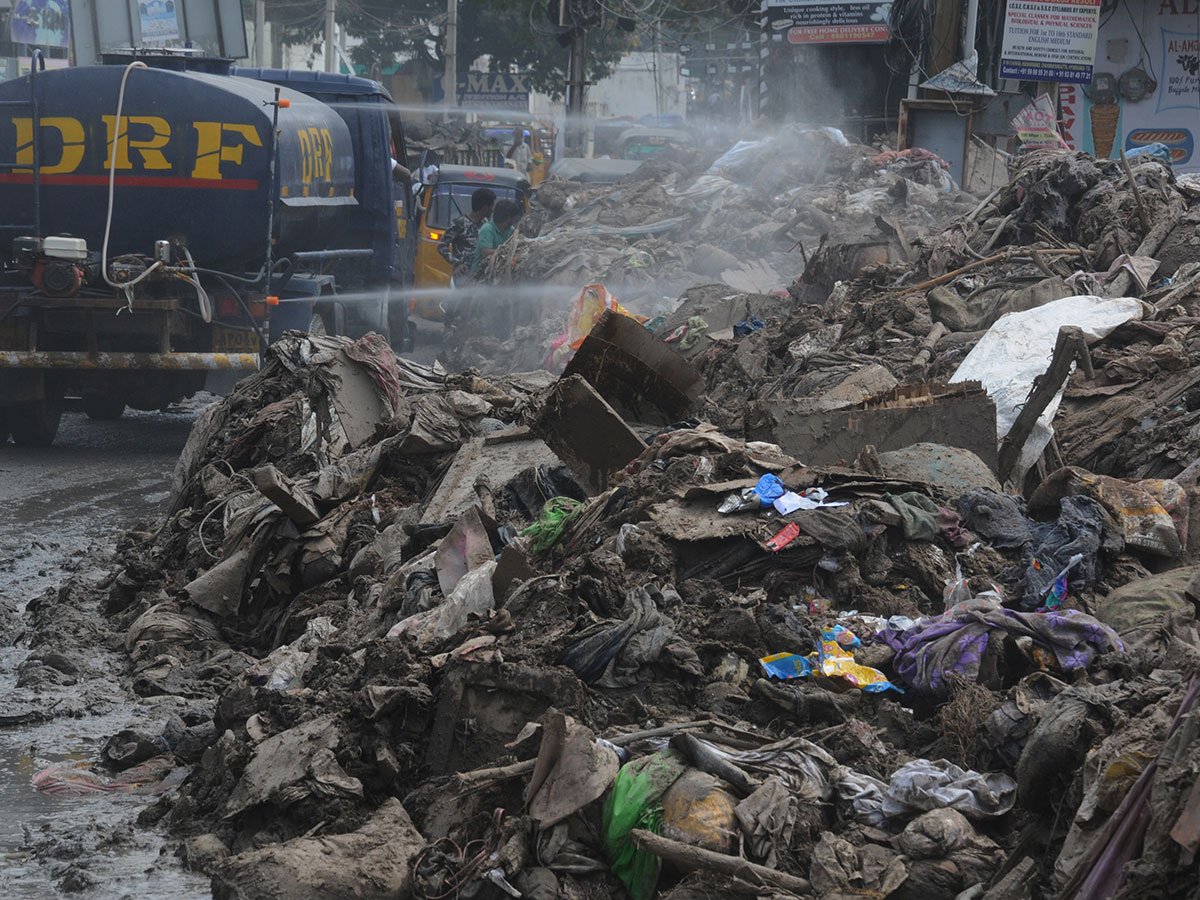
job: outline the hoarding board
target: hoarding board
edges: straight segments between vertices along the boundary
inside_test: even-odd
[[[98,63],[104,53],[128,48],[189,46],[206,55],[244,60],[249,54],[241,0],[90,0],[72,3],[70,11],[73,54],[76,65],[92,65]]]
[[[10,17],[9,37],[14,44],[38,47],[53,47],[66,48],[70,46],[70,6],[68,0],[15,0]]]
[[[1059,90],[1059,113],[1063,135],[1074,149],[1090,152],[1101,158],[1115,158],[1123,148],[1127,152],[1152,144],[1163,144],[1177,172],[1200,172],[1200,154],[1195,153],[1200,125],[1200,24],[1197,0],[1158,0],[1144,5],[1131,0],[1129,12],[1122,5],[1099,30],[1096,77],[1108,76],[1117,88],[1106,93],[1064,84]]]
[[[501,73],[461,72],[457,74],[456,90],[458,107],[529,111],[529,72]],[[443,103],[442,79],[436,77],[433,82],[432,100],[436,104]]]
[[[1091,83],[1096,53],[1100,0],[1008,0],[1005,17],[1004,35],[999,77],[1044,82]]]
[[[457,74],[457,89],[459,106],[478,107],[529,111],[529,100],[528,73],[484,73],[468,72]]]
[[[180,35],[174,0],[139,0],[139,17],[140,31],[144,44],[160,44],[178,40]]]
[[[875,43],[886,42],[890,35],[888,24],[891,7],[891,2],[864,2],[858,0],[765,0],[765,26],[769,35],[785,35],[787,42],[794,44],[833,43]]]

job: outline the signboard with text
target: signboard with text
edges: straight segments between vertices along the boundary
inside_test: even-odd
[[[139,0],[139,24],[143,42],[149,45],[178,40],[180,35],[174,0]]]
[[[10,17],[10,38],[13,43],[41,47],[53,47],[66,48],[70,46],[70,9],[68,0],[14,0]]]
[[[891,7],[891,2],[863,2],[859,0],[765,0],[766,30],[770,35],[784,35],[790,44],[827,43],[886,43],[890,35],[888,24]]]
[[[1107,18],[1100,30],[1099,43],[1106,49],[1097,61],[1097,74],[1108,75],[1117,85],[1117,90],[1104,97],[1083,88],[1065,84],[1059,91],[1059,113],[1063,135],[1073,149],[1088,151],[1102,158],[1112,158],[1151,145],[1169,157],[1176,173],[1200,172],[1200,62],[1200,23],[1197,0],[1159,0],[1147,8],[1145,18],[1137,17],[1136,28],[1127,15]],[[1131,91],[1131,81],[1139,86]]]
[[[1088,84],[1092,81],[1099,25],[1100,0],[1007,0],[1000,77],[1032,81]]]
[[[528,73],[488,73],[468,72],[458,74],[457,81],[458,105],[465,107],[477,107],[529,111],[529,96]]]

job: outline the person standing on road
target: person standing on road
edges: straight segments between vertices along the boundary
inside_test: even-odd
[[[512,160],[517,171],[524,175],[528,176],[532,161],[532,151],[530,147],[525,141],[524,131],[517,128],[514,132],[514,142],[506,154],[507,158]]]
[[[499,200],[495,205],[492,220],[484,224],[480,229],[471,270],[473,278],[478,280],[482,272],[483,263],[495,254],[498,248],[512,236],[521,212],[520,208],[513,200]]]
[[[438,244],[438,251],[453,267],[453,277],[462,278],[468,274],[475,258],[476,244],[481,228],[491,216],[497,199],[496,194],[489,188],[478,188],[471,194],[471,212],[458,217],[444,233]]]

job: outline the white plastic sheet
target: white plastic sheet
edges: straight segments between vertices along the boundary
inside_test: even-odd
[[[757,160],[759,148],[765,143],[761,141],[747,141],[739,140],[737,143],[711,164],[706,174],[713,175],[722,175],[737,174],[743,169],[752,164]]]
[[[950,382],[980,381],[997,406],[997,441],[1010,430],[1029,394],[1035,378],[1044,373],[1050,362],[1060,327],[1068,325],[1079,326],[1087,338],[1097,341],[1128,320],[1141,319],[1143,307],[1140,301],[1133,298],[1107,298],[1091,295],[1081,295],[1060,299],[1034,309],[1006,314],[993,325],[964,360]],[[1053,435],[1051,424],[1062,400],[1061,390],[1038,420],[1020,456],[1014,477],[1020,480],[1041,454]]]
[[[879,827],[888,819],[904,819],[922,812],[938,809],[953,809],[972,819],[979,820],[1003,815],[1014,807],[1016,795],[1016,782],[1005,773],[982,773],[963,769],[945,760],[916,759],[902,766],[893,773],[888,783],[843,767],[836,768],[831,776],[840,801],[849,805],[856,820]]]
[[[494,607],[495,599],[492,590],[492,577],[497,565],[496,560],[490,560],[462,577],[443,603],[430,610],[413,615],[399,622],[390,629],[388,637],[411,636],[422,649],[452,636],[465,626],[471,615],[483,615]]]

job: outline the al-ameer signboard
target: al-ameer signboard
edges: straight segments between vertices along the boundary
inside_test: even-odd
[[[1093,77],[1099,21],[1100,0],[1008,0],[999,77],[1035,81],[1073,83],[1090,83]]]
[[[793,44],[828,43],[880,43],[889,40],[889,22],[891,2],[865,2],[861,0],[765,0],[766,31],[772,35],[780,35]]]
[[[1106,16],[1100,31],[1096,73],[1117,86],[1105,92],[1073,85],[1063,85],[1059,90],[1059,113],[1063,135],[1073,149],[1088,151],[1103,159],[1153,144],[1168,155],[1176,173],[1200,173],[1200,4],[1195,0],[1152,0],[1146,4],[1131,0],[1127,8],[1123,3],[1113,17]]]

